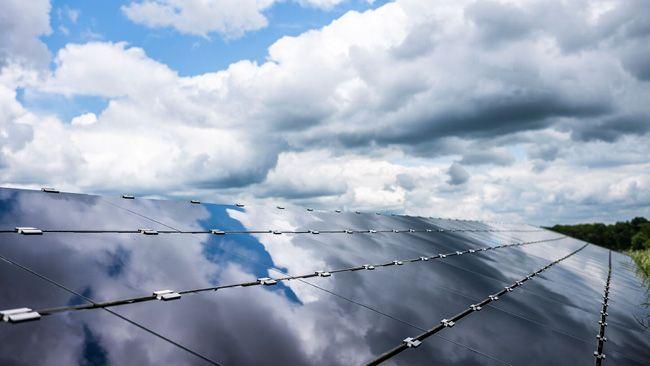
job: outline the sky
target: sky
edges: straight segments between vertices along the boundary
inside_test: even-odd
[[[401,0],[147,0],[99,1],[0,0],[0,173],[0,186],[30,188],[53,186],[66,191],[103,194],[131,193],[142,196],[227,203],[238,201],[265,204],[285,203],[319,208],[390,212],[426,216],[524,222],[540,225],[597,221],[612,222],[650,213],[650,4],[644,0],[533,0],[441,1]]]

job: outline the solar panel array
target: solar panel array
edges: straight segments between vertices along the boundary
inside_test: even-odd
[[[64,193],[51,189],[40,191],[0,189],[0,347],[0,364],[33,365],[148,365],[153,364],[282,365],[443,364],[466,365],[602,364],[623,365],[650,365],[650,339],[647,326],[650,319],[647,289],[630,257],[529,225],[403,216],[369,212],[328,212],[292,207],[259,207],[240,204],[227,205],[142,199],[134,196],[106,197]]]

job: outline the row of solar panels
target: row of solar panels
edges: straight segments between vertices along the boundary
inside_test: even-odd
[[[410,348],[387,360],[395,364],[594,364],[594,350],[612,364],[648,364],[650,346],[643,320],[648,317],[646,292],[628,257],[613,252],[608,309],[602,310],[602,298],[609,271],[607,251],[589,245],[570,239],[555,240],[559,235],[528,226],[383,215],[365,215],[257,207],[118,198],[0,189],[0,255],[9,261],[0,264],[0,285],[6,295],[0,302],[0,309],[36,309],[22,312],[48,316],[36,322],[0,325],[0,363],[51,364],[199,364],[211,361],[220,364],[364,364],[396,346]],[[607,312],[607,340],[603,351],[598,347],[602,312]],[[270,235],[259,227],[284,228],[280,233],[318,233],[326,235]],[[45,235],[18,235],[16,227],[40,229]],[[197,233],[190,235],[142,235],[140,227],[160,233]],[[508,295],[481,305],[488,298],[505,290]],[[329,230],[344,234],[348,231],[373,235],[327,235]],[[434,326],[433,339],[419,339]],[[214,228],[237,235],[213,235]],[[454,316],[471,310],[457,324]],[[532,282],[526,279],[544,267]],[[575,252],[560,262],[553,262]]]

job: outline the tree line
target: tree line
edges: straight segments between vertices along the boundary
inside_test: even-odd
[[[618,222],[612,224],[594,223],[570,225],[554,225],[548,229],[610,249],[619,251],[630,250],[637,250],[650,249],[650,223],[645,217],[636,217],[630,221]]]

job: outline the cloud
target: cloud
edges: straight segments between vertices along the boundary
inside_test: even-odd
[[[18,0],[8,0],[3,2],[0,14],[0,68],[9,63],[23,63],[34,66],[45,67],[49,60],[50,55],[46,45],[37,37],[47,35],[51,33],[49,18],[50,5],[49,0],[37,0],[26,2]]]
[[[468,172],[458,163],[455,162],[449,167],[448,172],[449,178],[448,183],[451,185],[460,185],[465,183],[469,180],[470,176]]]
[[[144,49],[121,42],[92,42],[66,45],[57,52],[51,72],[31,78],[25,65],[20,73],[5,67],[0,75],[1,182],[14,185],[48,185],[88,192],[136,191],[169,196],[199,195],[205,200],[232,200],[232,196],[265,201],[285,199],[314,206],[393,210],[425,215],[538,220],[575,220],[599,207],[612,218],[629,213],[647,199],[642,192],[648,181],[648,85],[641,62],[625,62],[626,58],[643,59],[632,51],[647,38],[642,2],[576,2],[541,1],[480,3],[460,1],[433,6],[427,2],[399,0],[365,12],[349,11],[327,26],[273,42],[263,63],[241,60],[220,71],[181,77],[178,71],[150,57]],[[263,25],[254,22],[213,22],[214,7],[228,2],[192,3],[161,1],[130,2],[123,11],[153,9],[168,18],[153,26],[187,27],[184,32],[208,37],[213,32],[237,35]],[[15,90],[69,97],[92,95],[107,100],[106,108],[91,115],[77,116],[71,123],[22,106]],[[252,2],[240,13],[218,12],[225,16],[258,14],[262,17],[272,2]],[[597,188],[583,187],[586,178],[598,181]],[[555,206],[580,207],[574,212],[559,210]],[[191,22],[180,17],[206,15]],[[36,163],[41,170],[27,169]]]
[[[207,37],[212,33],[217,33],[226,38],[237,38],[248,32],[258,30],[267,26],[268,21],[264,14],[277,0],[159,0],[143,0],[138,2],[135,1],[121,7],[124,14],[133,22],[152,28],[159,28],[170,27],[184,34]],[[302,6],[311,6],[324,9],[330,9],[344,0],[298,0]]]
[[[632,134],[643,135],[650,131],[650,115],[644,114],[636,114],[632,115],[624,115],[609,117],[590,124],[577,122],[572,129],[572,139],[583,141],[599,140],[607,142],[613,142],[625,135]]]

